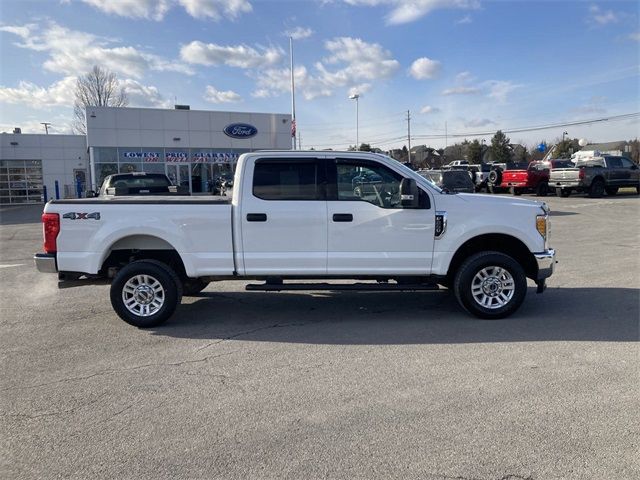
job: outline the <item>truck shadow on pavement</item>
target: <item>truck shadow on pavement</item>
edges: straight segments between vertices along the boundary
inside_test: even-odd
[[[553,288],[538,296],[531,287],[524,304],[516,314],[505,320],[483,321],[469,316],[460,309],[452,294],[446,291],[427,293],[320,292],[301,293],[212,292],[215,283],[198,297],[182,304],[166,325],[152,330],[155,335],[182,338],[245,341],[351,345],[431,344],[548,341],[589,341],[634,342],[639,340],[640,290],[619,288]]]

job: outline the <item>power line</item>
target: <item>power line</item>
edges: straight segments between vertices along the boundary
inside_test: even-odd
[[[505,133],[518,133],[538,131],[552,129],[589,124],[595,123],[619,121],[640,116],[640,112],[631,113],[612,116],[586,120],[580,120],[568,122],[524,127],[519,127],[508,129],[500,129]],[[496,131],[486,131],[484,132],[477,132],[455,133],[427,135],[414,135],[413,139],[438,139],[450,137],[460,138],[463,137],[472,137],[493,135]]]

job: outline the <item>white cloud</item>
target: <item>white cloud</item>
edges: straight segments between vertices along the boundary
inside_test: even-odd
[[[21,81],[16,88],[0,86],[0,103],[15,104],[23,104],[28,107],[36,109],[41,109],[60,106],[69,107],[73,106],[73,101],[76,83],[76,77],[68,76],[54,83],[48,87],[41,87],[26,81]]]
[[[241,96],[235,92],[230,90],[226,91],[219,91],[214,86],[208,85],[205,92],[204,99],[209,102],[217,104],[220,103],[227,103],[238,102],[242,100]]]
[[[635,41],[640,42],[640,31],[638,32],[634,32],[628,35],[628,39]]]
[[[501,103],[506,103],[508,95],[513,91],[522,86],[509,81],[497,80],[490,80],[479,83],[476,83],[476,78],[467,70],[456,75],[455,80],[455,85],[442,91],[441,94],[445,96],[456,95],[477,95],[482,94]]]
[[[201,19],[210,18],[214,20],[219,20],[224,17],[230,19],[234,19],[245,13],[250,13],[252,10],[252,6],[247,0],[179,0],[179,3],[184,7],[188,14],[195,18]]]
[[[53,107],[73,107],[77,77],[73,76],[68,76],[46,87],[42,87],[29,82],[21,81],[16,88],[0,86],[0,103],[15,104],[20,104],[33,109],[47,109]],[[133,79],[119,80],[119,86],[125,89],[129,102],[129,106],[139,107],[171,108],[171,102],[160,94],[157,88],[153,86],[144,85]]]
[[[358,88],[360,92],[370,89],[373,81],[391,77],[399,69],[399,62],[391,57],[391,53],[378,44],[366,42],[360,39],[348,37],[338,37],[325,42],[325,48],[329,55],[314,64],[314,72],[310,73],[305,66],[297,66],[294,70],[296,89],[305,99],[310,100],[317,97],[332,95],[337,88],[346,88],[347,92]],[[290,70],[286,68],[281,69],[271,68],[259,72],[256,76],[257,82],[257,88],[252,95],[258,97],[273,96],[290,91]]]
[[[357,85],[350,88],[349,88],[348,92],[348,96],[357,95],[361,96],[365,93],[366,93],[371,89],[372,85],[369,83],[362,83],[364,84]]]
[[[415,21],[427,15],[435,10],[456,8],[457,9],[476,9],[480,7],[480,0],[343,0],[347,3],[354,6],[365,6],[370,7],[382,5],[387,5],[391,7],[391,11],[386,18],[387,24],[397,25]]]
[[[294,40],[298,40],[307,38],[313,35],[314,31],[310,28],[307,28],[299,26],[298,27],[288,30],[285,33],[286,36],[290,37]]]
[[[464,122],[464,126],[470,128],[475,128],[487,126],[496,124],[495,122],[491,120],[486,118],[481,118],[483,119],[473,119],[465,121]]]
[[[32,23],[33,24],[27,24],[20,26],[13,26],[9,25],[0,27],[0,31],[9,32],[7,33],[12,33],[24,39],[26,39],[32,33],[30,32],[38,26]]]
[[[410,75],[414,78],[418,80],[427,79],[431,79],[435,77],[439,72],[442,64],[438,61],[430,59],[426,57],[422,57],[415,60],[412,64],[409,70]]]
[[[126,79],[119,82],[121,87],[123,87],[126,93],[129,102],[128,106],[133,107],[172,108],[172,101],[162,96],[156,86],[144,85],[137,81],[132,79]]]
[[[472,23],[473,20],[472,19],[471,15],[465,15],[465,16],[456,21],[455,23],[459,25],[468,24]]]
[[[175,5],[181,5],[189,15],[195,18],[219,20],[223,18],[234,19],[244,13],[248,13],[252,11],[251,3],[246,0],[81,0],[104,13],[131,18],[140,18],[158,21],[163,20],[167,12]]]
[[[440,112],[440,109],[437,108],[432,106],[427,105],[423,107],[422,107],[420,111],[421,114],[432,114]]]
[[[501,103],[505,103],[508,95],[514,90],[520,87],[520,85],[516,85],[509,81],[496,81],[493,80],[485,82],[485,84],[489,89],[488,96],[496,100]]]
[[[620,19],[619,15],[611,10],[602,10],[599,6],[595,5],[591,5],[589,8],[589,18],[590,22],[600,25],[606,25],[612,23],[617,23]]]
[[[51,22],[39,31],[36,26],[32,24],[21,26],[2,27],[6,31],[18,35],[23,41],[15,44],[19,47],[35,51],[46,52],[49,56],[42,65],[46,70],[67,75],[78,75],[89,71],[93,65],[98,65],[124,76],[139,78],[148,70],[159,71],[174,71],[187,74],[194,73],[186,65],[171,61],[157,55],[145,52],[130,46],[114,45],[114,41],[83,32],[72,30]]]
[[[449,88],[442,91],[442,95],[446,96],[453,95],[472,95],[481,93],[481,89],[477,87],[465,86],[458,86],[456,87]]]
[[[132,18],[141,18],[159,21],[163,19],[171,4],[170,0],[81,0],[85,3],[106,13],[121,16]]]
[[[209,66],[215,66],[224,65],[246,69],[272,66],[280,62],[284,53],[281,49],[274,47],[256,49],[245,45],[226,46],[198,41],[193,41],[190,43],[182,46],[180,53],[182,59],[188,63]]]

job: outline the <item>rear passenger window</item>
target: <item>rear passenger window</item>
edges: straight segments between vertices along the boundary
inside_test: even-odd
[[[253,195],[258,198],[266,200],[324,200],[320,187],[318,160],[313,159],[287,160],[267,159],[269,160],[257,160],[254,166],[253,187]]]
[[[620,158],[612,157],[610,157],[606,159],[607,163],[610,168],[622,168],[622,162]]]

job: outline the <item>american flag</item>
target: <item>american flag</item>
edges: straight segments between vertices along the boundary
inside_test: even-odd
[[[291,136],[294,137],[296,136],[296,120],[294,119],[292,119],[291,126]]]

